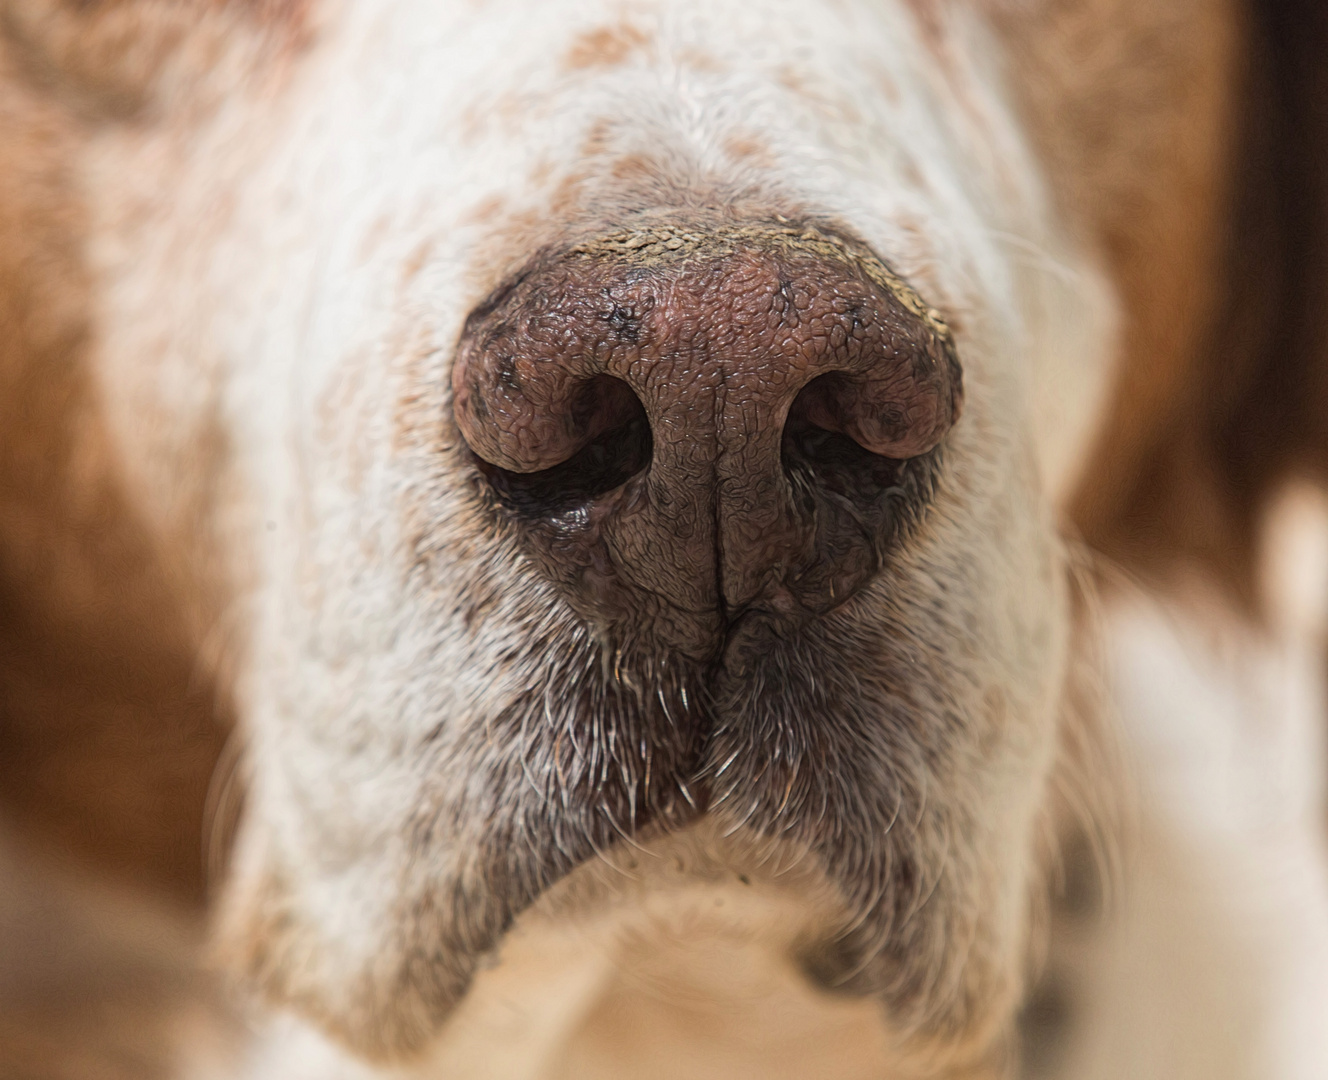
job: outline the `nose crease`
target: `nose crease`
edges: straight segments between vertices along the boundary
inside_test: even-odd
[[[563,250],[544,253],[466,322],[453,371],[453,416],[482,473],[534,559],[587,617],[612,623],[646,622],[690,652],[713,646],[733,620],[754,606],[797,618],[818,614],[842,602],[874,574],[898,524],[891,498],[914,459],[928,458],[958,415],[962,382],[953,343],[943,320],[865,246],[813,225],[670,221],[600,236]]]

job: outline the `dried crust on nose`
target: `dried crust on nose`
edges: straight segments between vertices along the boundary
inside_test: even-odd
[[[568,255],[625,260],[645,266],[658,265],[693,256],[726,256],[748,247],[783,255],[793,255],[850,263],[861,268],[873,282],[890,293],[907,310],[921,321],[954,352],[951,330],[939,311],[925,302],[916,290],[862,243],[851,243],[842,237],[809,224],[797,224],[777,218],[775,222],[722,225],[701,229],[673,224],[653,224],[611,233],[575,245]]]

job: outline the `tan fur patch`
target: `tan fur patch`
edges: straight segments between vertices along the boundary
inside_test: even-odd
[[[769,146],[757,137],[736,135],[725,141],[724,148],[728,155],[738,161],[762,167],[770,167],[774,161]]]
[[[614,26],[597,28],[579,36],[568,51],[564,65],[571,70],[616,67],[626,62],[634,52],[647,46],[651,42],[650,34],[628,23],[624,22]]]

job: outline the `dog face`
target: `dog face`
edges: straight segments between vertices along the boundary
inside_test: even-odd
[[[707,834],[707,860],[777,891],[794,865],[818,898],[798,959],[821,983],[878,996],[895,1030],[979,1059],[1000,1040],[1018,994],[1035,839],[1066,677],[1069,609],[1053,515],[1090,434],[1112,346],[1112,309],[1092,258],[1061,225],[1002,79],[1001,46],[978,11],[913,3],[687,2],[624,7],[594,0],[455,6],[404,0],[316,7],[281,41],[228,28],[214,66],[235,88],[161,121],[104,131],[90,150],[100,296],[97,374],[130,479],[152,518],[224,599],[239,658],[235,692],[248,744],[250,798],[225,900],[224,947],[249,975],[370,1053],[400,1053],[433,1035],[516,916],[571,874],[661,837]]]

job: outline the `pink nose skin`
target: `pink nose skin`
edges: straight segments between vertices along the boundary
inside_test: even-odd
[[[783,617],[822,613],[847,599],[875,573],[900,530],[919,509],[908,500],[931,482],[913,460],[928,457],[960,414],[961,376],[949,332],[939,317],[865,247],[813,226],[692,222],[645,225],[539,257],[469,317],[453,371],[454,417],[490,486],[536,560],[582,614],[602,622],[642,626],[692,655],[714,649],[726,626],[748,609]]]

